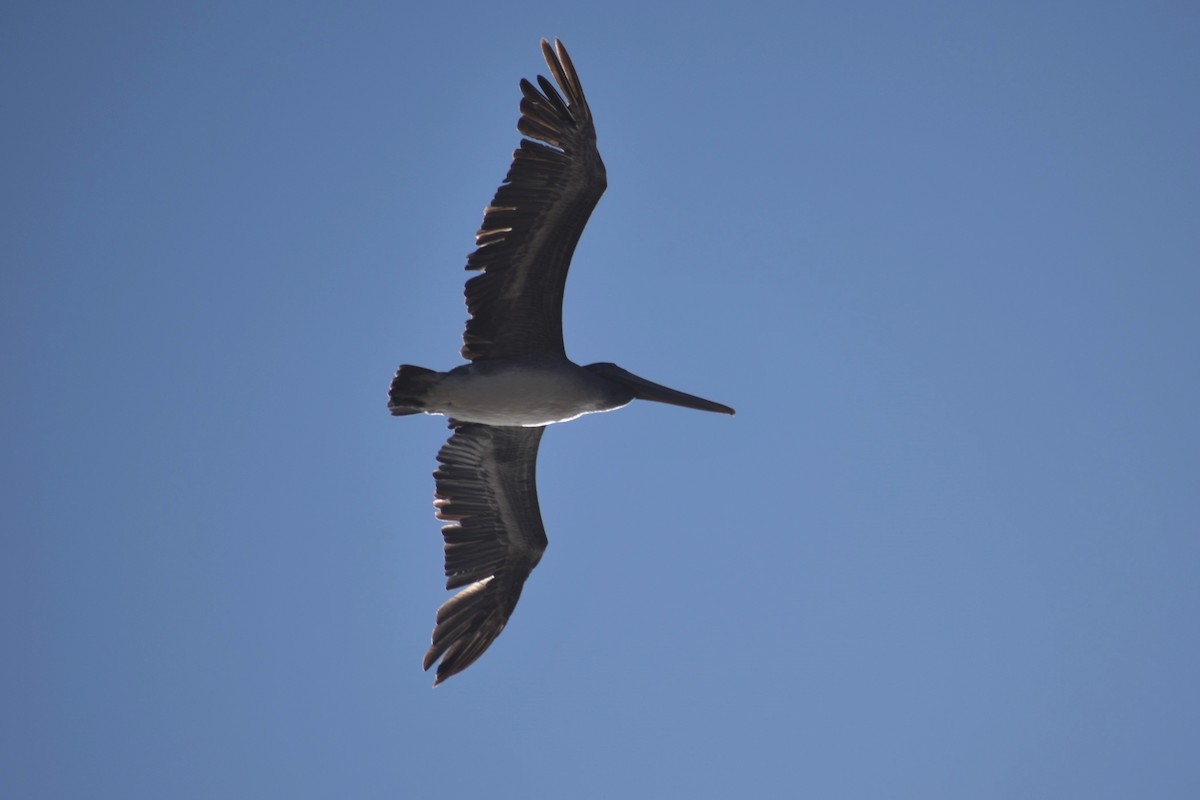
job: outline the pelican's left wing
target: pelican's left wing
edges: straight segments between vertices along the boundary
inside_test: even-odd
[[[539,509],[535,479],[537,453],[544,427],[500,427],[452,422],[455,432],[438,453],[439,468],[435,473],[437,518],[453,522],[444,526],[446,589],[464,588],[439,608],[431,646],[423,659],[426,671],[440,659],[435,685],[471,665],[493,642],[505,626],[521,594],[523,585],[548,545]]]

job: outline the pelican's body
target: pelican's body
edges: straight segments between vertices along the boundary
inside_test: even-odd
[[[503,359],[466,364],[439,375],[430,385],[424,400],[423,412],[444,415],[460,421],[491,425],[532,427],[573,420],[585,414],[612,410],[628,404],[633,398],[614,384],[567,360],[517,360]]]
[[[543,39],[541,50],[564,98],[547,79],[538,76],[539,89],[523,79],[519,130],[525,135],[508,174],[486,211],[466,268],[482,272],[466,283],[468,314],[462,354],[470,362],[444,373],[403,364],[392,379],[388,407],[393,415],[436,414],[448,416],[454,433],[438,454],[439,468],[435,473],[437,518],[451,522],[443,528],[447,589],[462,588],[438,610],[432,644],[424,659],[425,670],[440,660],[435,685],[471,665],[500,634],[516,604],[526,579],[539,561],[547,543],[538,505],[535,478],[537,451],[545,426],[592,413],[617,409],[637,398],[732,415],[733,408],[658,385],[607,362],[578,366],[567,358],[562,340],[561,313],[564,287],[573,251],[594,206],[606,188],[606,173],[598,152],[592,118],[570,58],[559,41],[554,49]]]

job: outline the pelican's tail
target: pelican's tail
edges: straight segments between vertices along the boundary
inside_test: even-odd
[[[398,416],[420,413],[426,409],[426,400],[430,388],[440,381],[443,373],[411,365],[400,365],[390,386],[388,407],[392,415]]]

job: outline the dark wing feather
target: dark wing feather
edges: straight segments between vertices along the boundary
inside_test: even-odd
[[[565,357],[561,322],[563,294],[572,254],[590,215],[606,187],[606,171],[598,153],[592,116],[571,60],[561,42],[555,41],[556,52],[544,38],[540,44],[548,66],[566,100],[545,77],[538,76],[539,89],[522,79],[519,131],[529,138],[522,140],[506,177],[485,212],[482,225],[476,235],[477,248],[468,258],[467,269],[483,271],[466,283],[466,302],[471,316],[466,325],[462,355],[469,360],[506,358]]]
[[[445,569],[448,589],[467,586],[438,609],[431,647],[423,659],[426,671],[440,658],[435,685],[468,667],[489,647],[505,626],[521,594],[524,583],[544,552],[547,541],[539,510],[535,479],[537,453],[544,428],[500,427],[452,422],[456,431],[438,453],[440,467],[435,473],[437,518],[454,522],[441,528],[445,542]]]

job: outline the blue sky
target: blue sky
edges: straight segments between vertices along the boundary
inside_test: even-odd
[[[0,220],[4,450],[0,786],[3,797],[388,798],[487,792],[493,797],[1184,798],[1200,793],[1200,582],[1200,358],[1200,16],[1189,3],[702,3],[686,13],[646,3],[563,4],[241,3],[10,4],[0,16],[0,88],[5,114]],[[543,72],[539,37],[565,40],[589,95],[611,184],[579,246],[566,298],[567,349],[578,362],[604,360],[739,409],[734,419],[645,403],[547,431],[538,481],[550,546],[505,634],[473,668],[434,690],[420,663],[444,589],[430,473],[446,431],[440,418],[389,418],[385,387],[400,361],[447,369],[459,361],[465,253],[516,142],[517,80]]]

